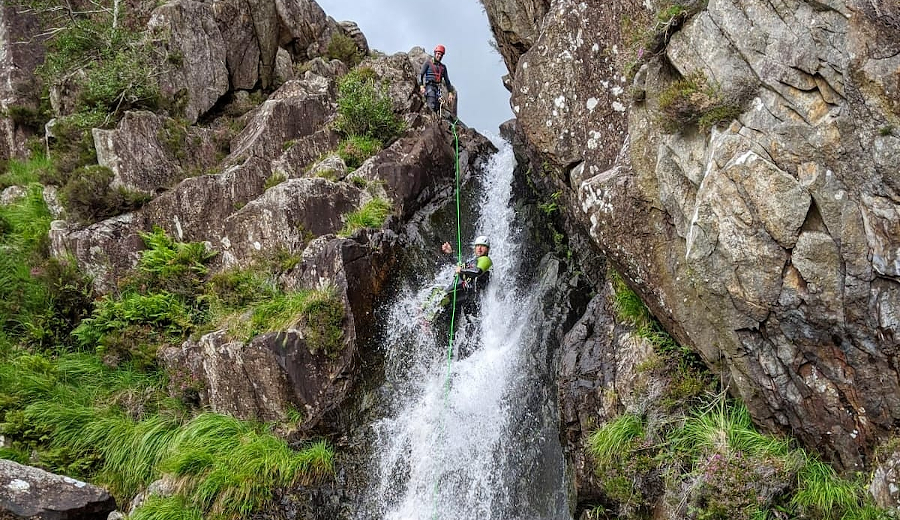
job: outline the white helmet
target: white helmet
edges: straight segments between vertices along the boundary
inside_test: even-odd
[[[489,238],[487,236],[481,235],[476,238],[473,243],[473,246],[476,246],[481,245],[490,248]]]

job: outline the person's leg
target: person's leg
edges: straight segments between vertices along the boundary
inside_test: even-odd
[[[426,99],[426,103],[432,111],[436,112],[440,111],[439,94],[436,88],[432,85],[428,85],[426,88],[425,99]]]

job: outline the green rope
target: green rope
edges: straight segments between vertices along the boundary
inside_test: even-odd
[[[459,140],[456,128],[456,121],[449,120],[450,126],[454,136],[455,154],[455,187],[457,242],[458,265],[462,266],[463,260],[461,234],[460,209],[460,177],[459,154]],[[447,355],[447,368],[444,389],[444,408],[449,407],[449,398],[455,325],[457,286],[459,279],[459,273],[455,273],[453,281],[453,293],[451,305],[451,314]],[[437,499],[438,487],[438,480],[436,477],[433,488],[433,518],[438,519]],[[439,426],[439,438],[443,437],[444,427],[442,414]],[[443,109],[443,99],[440,107]]]

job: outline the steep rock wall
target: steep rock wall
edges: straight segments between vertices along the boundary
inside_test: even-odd
[[[591,238],[581,249],[598,248],[617,266],[678,341],[694,347],[750,409],[758,425],[790,432],[846,469],[868,463],[874,447],[887,439],[900,418],[900,384],[895,356],[900,330],[900,174],[900,54],[896,4],[885,1],[790,1],[774,4],[752,0],[712,0],[667,23],[654,21],[661,6],[652,2],[580,2],[557,0],[534,26],[523,28],[521,41],[534,41],[515,63],[511,103],[522,135],[538,167],[535,176],[545,191],[559,190],[567,220]],[[709,96],[737,108],[736,117],[707,130],[692,124],[673,125],[660,103],[680,78],[702,78]],[[483,1],[504,56],[511,55],[505,24],[497,15],[503,2]],[[642,21],[653,37],[636,40],[634,26]],[[690,96],[683,102],[698,113],[710,108]]]

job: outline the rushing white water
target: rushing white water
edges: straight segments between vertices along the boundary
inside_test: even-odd
[[[479,183],[483,190],[475,207],[462,210],[480,212],[473,236],[462,236],[464,245],[481,233],[491,238],[490,255],[494,264],[491,283],[485,292],[480,321],[462,323],[453,342],[455,352],[462,345],[472,346],[468,357],[448,356],[448,338],[435,333],[415,318],[431,286],[446,284],[452,277],[451,261],[431,279],[401,292],[391,306],[385,342],[387,416],[374,423],[375,458],[365,517],[389,520],[442,519],[567,519],[561,455],[547,457],[546,451],[526,444],[539,444],[549,436],[535,422],[524,419],[539,412],[527,409],[535,401],[524,394],[534,392],[537,382],[523,380],[535,372],[523,364],[536,362],[526,354],[534,335],[526,333],[536,305],[519,287],[522,252],[515,210],[510,204],[515,159],[510,145],[504,142],[485,170]],[[533,469],[549,464],[553,471]]]

